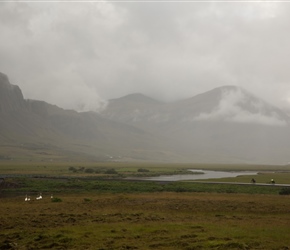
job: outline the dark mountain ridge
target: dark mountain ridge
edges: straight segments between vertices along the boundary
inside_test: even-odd
[[[1,114],[8,113],[12,111],[18,111],[24,108],[25,108],[25,104],[22,93],[19,87],[15,85],[10,84],[7,76],[4,74],[0,72],[0,112]]]
[[[94,112],[87,112],[79,113],[73,110],[66,110],[42,101],[30,100],[25,100],[19,87],[11,84],[5,75],[1,73],[0,84],[0,92],[1,96],[0,103],[0,158],[17,158],[19,154],[23,159],[30,157],[37,159],[48,160],[53,156],[57,155],[57,159],[69,160],[79,158],[84,160],[88,159],[100,160],[117,159],[131,159],[135,157],[133,151],[138,151],[138,159],[141,151],[145,153],[143,159],[147,159],[151,153],[155,155],[157,150],[163,150],[161,140],[139,128],[113,121]],[[13,153],[17,147],[18,149],[17,154]],[[46,148],[45,156],[41,153]],[[158,160],[153,155],[152,159]],[[154,147],[154,152],[150,149]]]

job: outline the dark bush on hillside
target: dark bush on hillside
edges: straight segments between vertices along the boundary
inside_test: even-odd
[[[78,170],[74,167],[72,166],[68,168],[70,170],[68,171],[76,172]]]
[[[280,190],[279,194],[282,195],[290,195],[290,188],[284,188]]]
[[[62,202],[62,199],[55,197],[51,199],[51,202]]]
[[[114,169],[109,169],[105,171],[105,174],[118,174],[116,170]]]
[[[148,169],[140,168],[139,167],[138,172],[149,172],[149,170]]]
[[[85,169],[85,173],[94,173],[94,169],[90,168],[86,168],[88,169]]]

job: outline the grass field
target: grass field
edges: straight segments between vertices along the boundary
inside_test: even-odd
[[[191,164],[165,163],[131,162],[73,162],[69,163],[65,162],[32,162],[10,161],[1,160],[0,163],[0,168],[1,174],[27,174],[50,175],[54,175],[58,176],[63,175],[73,175],[71,176],[81,175],[85,176],[88,174],[84,171],[75,172],[69,171],[70,166],[77,169],[81,168],[97,170],[100,169],[115,169],[120,175],[131,176],[136,176],[138,169],[142,168],[150,171],[145,175],[173,174],[182,172],[188,169],[220,170],[221,171],[258,171],[266,172],[264,171],[275,172],[290,172],[290,165],[257,165],[225,164]],[[90,176],[94,175],[98,175],[98,173],[91,173]]]
[[[166,249],[290,249],[290,195],[278,195],[282,188],[274,185],[267,186],[218,184],[187,182],[159,183],[155,182],[125,181],[121,177],[128,176],[183,173],[193,165],[166,164],[120,163],[99,163],[67,164],[58,163],[44,164],[5,164],[0,164],[1,174],[12,175],[0,183],[0,249]],[[277,183],[290,183],[289,166],[249,166],[209,165],[195,165],[196,169],[235,170],[255,170],[263,172],[255,177],[257,182],[266,183],[271,178],[275,178]],[[221,181],[240,182],[248,182],[251,176],[242,176],[234,178],[226,178]],[[40,191],[44,195],[42,200],[34,199]],[[31,201],[24,202],[25,194],[31,196]],[[138,172],[139,168],[148,170],[150,172]],[[93,169],[92,174],[85,169]],[[49,198],[53,192],[54,199]],[[114,168],[115,172],[107,172]]]
[[[267,195],[231,194],[201,193],[185,193],[159,192],[157,193],[122,194],[100,194],[84,193],[76,195],[70,194],[59,195],[60,202],[52,202],[49,196],[44,196],[42,200],[38,201],[34,199],[29,202],[24,202],[24,197],[2,198],[0,208],[0,249],[58,249],[289,249],[290,243],[290,201],[289,196]]]

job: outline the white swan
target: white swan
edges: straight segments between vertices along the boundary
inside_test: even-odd
[[[38,200],[42,199],[42,194],[40,193],[38,197],[35,198]]]

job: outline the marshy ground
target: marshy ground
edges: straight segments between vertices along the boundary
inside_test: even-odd
[[[58,194],[59,202],[52,202],[49,194],[43,194],[43,200],[37,200],[33,197],[29,203],[24,201],[25,196],[2,197],[0,207],[0,249],[290,249],[290,196],[251,194],[184,193],[168,192],[123,194],[94,194],[90,192],[77,194]]]
[[[92,163],[88,164],[46,163],[23,163],[1,162],[0,167],[1,172],[0,187],[0,249],[63,249],[80,250],[150,249],[182,249],[186,250],[199,249],[268,249],[283,250],[290,249],[290,189],[276,185],[250,185],[251,178],[255,178],[258,183],[268,183],[272,177],[277,183],[290,184],[290,166],[262,166],[200,165],[121,163]],[[186,173],[189,168],[219,170],[246,170],[264,171],[257,175],[222,179],[223,182],[236,182],[236,185],[190,182],[175,182],[169,183],[124,181],[125,177],[154,176],[164,174]],[[43,199],[35,200],[41,191]],[[30,201],[24,201],[26,194],[31,197]],[[249,185],[237,185],[248,181]],[[54,199],[49,198],[53,192]]]

